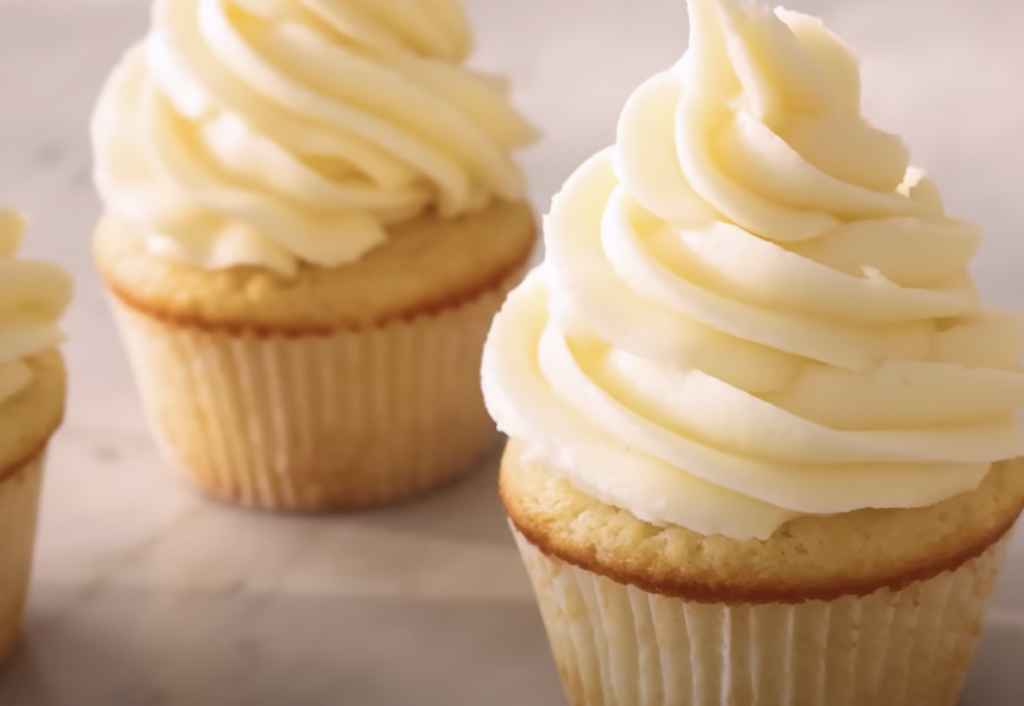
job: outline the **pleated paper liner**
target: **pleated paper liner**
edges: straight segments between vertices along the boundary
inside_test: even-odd
[[[44,454],[40,454],[0,480],[0,665],[4,662],[14,650],[19,636],[23,613],[29,585],[38,512]]]
[[[478,379],[483,346],[492,318],[523,273],[518,273],[469,302],[433,314],[368,329],[307,336],[259,335],[195,328],[155,318],[111,297],[152,426],[171,462],[205,492],[222,499],[261,508],[306,512],[357,509],[402,500],[450,482],[464,472],[496,442],[497,432],[484,407]]]
[[[734,605],[701,603],[649,593],[547,556],[513,529],[536,593],[555,659],[571,706],[952,706],[956,703],[970,667],[986,606],[1010,540],[1008,535],[956,569],[896,591],[884,589],[864,597],[848,596],[831,601]]]

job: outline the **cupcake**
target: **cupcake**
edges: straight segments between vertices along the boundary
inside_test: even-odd
[[[4,662],[14,649],[19,633],[29,582],[43,466],[48,442],[62,421],[65,403],[65,371],[62,356],[56,348],[65,338],[56,323],[70,302],[72,287],[70,278],[63,270],[51,264],[15,259],[25,231],[24,218],[12,211],[0,210],[0,663]]]
[[[1024,437],[1014,414],[1024,403],[1021,318],[983,306],[966,271],[980,238],[976,227],[947,215],[936,183],[910,163],[904,142],[873,127],[861,116],[858,64],[842,41],[809,16],[727,0],[690,0],[690,49],[678,64],[640,86],[623,110],[614,147],[593,157],[568,180],[545,223],[546,261],[512,293],[493,326],[484,354],[483,381],[488,408],[510,440],[501,468],[500,492],[532,582],[569,701],[578,706],[769,704],[812,706],[953,706],[970,665],[986,604],[1024,500]]]
[[[484,408],[478,378],[481,350],[491,320],[511,288],[520,282],[536,240],[535,219],[524,199],[524,178],[510,153],[534,140],[534,129],[511,108],[504,82],[463,67],[472,42],[464,10],[456,0],[385,3],[350,0],[310,3],[297,0],[160,0],[155,4],[149,36],[116,68],[101,96],[92,124],[96,183],[107,207],[94,239],[95,258],[116,314],[152,426],[172,463],[211,496],[250,506],[293,511],[344,511],[400,500],[446,483],[465,471],[496,442],[497,433]]]

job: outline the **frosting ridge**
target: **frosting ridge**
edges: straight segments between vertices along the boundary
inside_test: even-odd
[[[976,488],[995,462],[1024,454],[1024,434],[1013,413],[1024,405],[1024,376],[1019,368],[1024,320],[983,306],[966,271],[981,236],[976,228],[946,214],[936,184],[911,164],[902,140],[876,128],[860,115],[860,75],[854,54],[815,18],[731,0],[690,0],[691,46],[679,64],[641,85],[622,111],[615,146],[593,157],[568,180],[545,222],[547,261],[513,294],[495,322],[484,356],[483,381],[488,407],[502,430],[523,442],[584,491],[647,520],[735,538],[765,538],[792,517],[863,509],[924,507]]]
[[[151,30],[143,44],[131,50],[109,80],[94,114],[92,134],[96,159],[95,180],[106,203],[143,227],[151,251],[208,268],[256,264],[290,275],[302,261],[330,267],[350,262],[386,240],[386,226],[433,208],[446,217],[481,209],[493,198],[516,200],[524,197],[524,178],[509,154],[534,140],[535,130],[510,106],[504,83],[461,66],[473,46],[464,11],[459,0],[157,0]]]
[[[16,256],[22,242],[26,227],[26,218],[13,211],[0,208],[0,403],[15,395],[31,383],[33,376],[31,367],[24,362],[25,358],[58,345],[66,339],[57,322],[71,301],[72,283],[68,274],[58,266],[42,262],[19,260]]]

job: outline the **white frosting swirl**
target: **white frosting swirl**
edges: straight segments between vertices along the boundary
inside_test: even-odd
[[[1013,413],[1024,404],[1024,379],[1018,363],[1024,340],[1022,319],[983,307],[965,269],[980,240],[976,228],[946,215],[936,187],[921,171],[908,167],[908,151],[898,138],[873,128],[860,116],[858,65],[843,43],[813,18],[729,0],[690,0],[691,48],[680,63],[637,89],[622,113],[616,146],[592,158],[564,185],[546,222],[547,261],[512,296],[497,318],[485,351],[483,378],[488,407],[504,432],[523,441],[581,489],[642,519],[740,539],[765,538],[797,515],[927,506],[977,487],[994,462],[1024,454],[1024,435]]]
[[[152,252],[208,268],[256,264],[290,275],[301,261],[329,267],[353,261],[386,239],[386,226],[433,208],[446,217],[482,209],[492,198],[521,199],[525,180],[509,153],[533,140],[535,132],[510,106],[503,83],[460,66],[472,47],[469,29],[460,0],[157,0],[148,39],[129,53],[113,74],[99,102],[92,126],[98,188],[108,205],[142,226]]]
[[[33,376],[31,367],[24,362],[25,358],[58,345],[64,341],[65,336],[58,326],[58,320],[70,303],[72,292],[72,283],[69,275],[58,266],[42,262],[18,260],[16,255],[24,236],[26,222],[23,216],[13,211],[0,209],[0,404],[15,395],[31,383]]]

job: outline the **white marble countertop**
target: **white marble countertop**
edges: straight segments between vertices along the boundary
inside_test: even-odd
[[[466,481],[419,503],[350,517],[310,519],[257,514],[211,504],[165,470],[148,437],[126,363],[90,264],[88,239],[100,207],[91,188],[87,121],[97,89],[122,50],[145,31],[146,0],[0,0],[0,201],[32,212],[31,253],[58,260],[75,271],[80,291],[67,325],[73,338],[67,349],[73,376],[68,422],[53,446],[24,644],[0,678],[0,704],[7,706],[194,706],[474,704],[565,704],[533,599],[495,495],[495,456]],[[983,225],[988,236],[974,268],[982,290],[995,303],[1024,310],[1024,66],[1024,4],[1016,0],[798,0],[788,5],[820,15],[864,54],[867,114],[882,126],[905,135],[917,158],[940,182],[952,211]],[[468,0],[478,29],[479,65],[513,75],[520,105],[542,126],[548,139],[525,156],[539,210],[578,162],[611,140],[617,111],[633,86],[677,57],[686,43],[685,7],[680,0]],[[1019,540],[999,590],[965,705],[1020,706],[1024,698],[1024,544]]]

